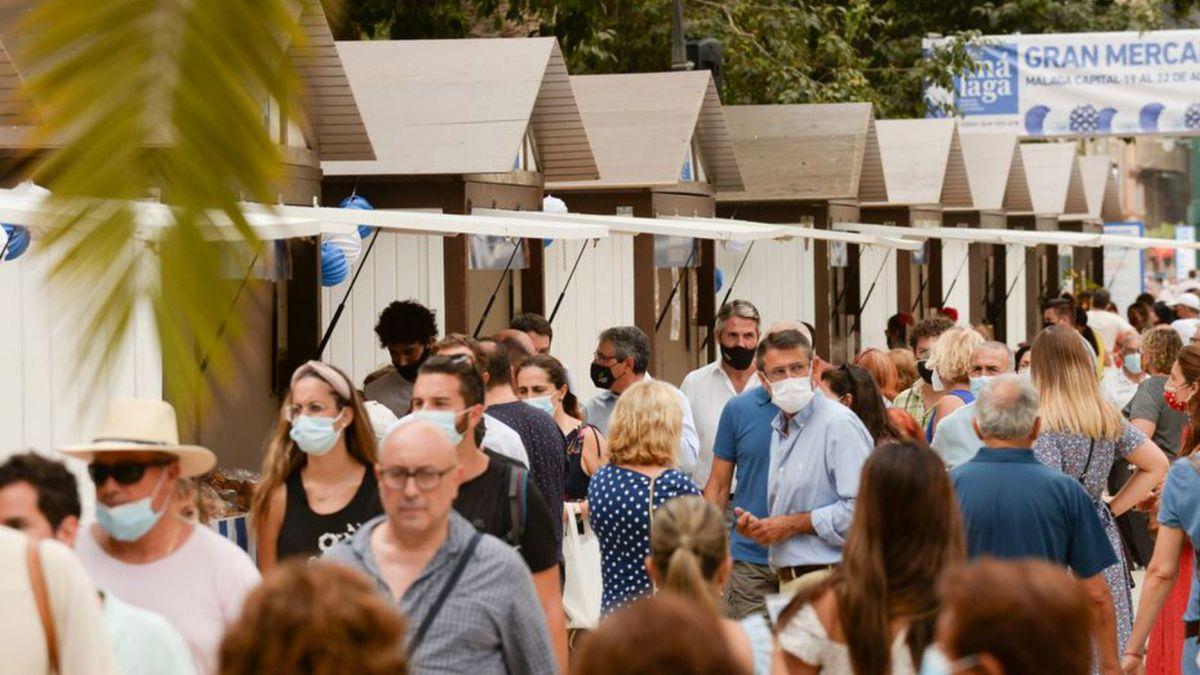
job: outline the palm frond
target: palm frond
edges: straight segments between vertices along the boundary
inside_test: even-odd
[[[255,237],[237,204],[241,200],[274,203],[282,173],[282,152],[268,127],[267,102],[274,102],[284,116],[298,117],[299,82],[286,50],[300,40],[297,0],[214,1],[210,0],[43,0],[31,11],[23,26],[22,61],[28,64],[25,97],[35,105],[39,121],[35,145],[46,149],[33,165],[34,178],[53,192],[41,248],[51,259],[49,283],[75,297],[78,372],[87,387],[102,383],[109,375],[140,305],[152,307],[162,356],[167,396],[178,405],[191,406],[203,399],[200,361],[205,359],[218,373],[228,367],[239,325],[230,311],[237,280],[228,279],[226,263],[239,246],[206,240],[216,214],[226,215],[251,247]],[[171,207],[172,223],[154,236],[147,236],[130,201],[156,196]]]

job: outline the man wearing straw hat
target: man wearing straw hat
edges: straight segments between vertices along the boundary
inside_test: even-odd
[[[215,673],[219,644],[226,627],[237,618],[244,598],[259,581],[258,571],[243,551],[208,528],[194,524],[172,513],[170,507],[178,479],[207,473],[217,462],[213,452],[203,447],[179,444],[174,408],[167,402],[143,399],[115,399],[91,444],[62,448],[62,452],[86,460],[96,489],[96,524],[79,532],[76,543],[77,554],[97,584],[129,603],[165,617],[184,638],[200,673]]]

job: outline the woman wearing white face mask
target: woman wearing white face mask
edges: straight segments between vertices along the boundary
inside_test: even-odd
[[[320,361],[310,361],[296,369],[276,429],[268,445],[261,479],[250,509],[256,532],[259,568],[266,572],[275,566],[278,561],[291,556],[316,557],[342,539],[349,537],[360,524],[383,512],[372,467],[376,461],[376,439],[360,397],[342,371]]]
[[[938,423],[955,410],[974,401],[970,388],[969,370],[971,353],[984,342],[983,337],[971,328],[954,328],[942,334],[932,351],[928,366],[933,372],[933,388],[944,393],[932,410],[925,427],[927,443],[931,442]]]
[[[607,459],[607,442],[603,434],[594,426],[583,422],[575,396],[569,391],[566,370],[558,360],[548,354],[538,354],[527,359],[518,367],[516,385],[517,394],[525,403],[550,414],[566,438],[565,497],[567,501],[585,501],[590,477]]]

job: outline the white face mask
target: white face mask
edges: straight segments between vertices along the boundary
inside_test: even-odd
[[[809,376],[799,378],[790,378],[770,384],[772,402],[784,412],[790,415],[794,414],[808,405],[814,396],[813,388]]]
[[[935,391],[945,391],[947,388],[935,369],[932,373],[932,381],[931,385]]]

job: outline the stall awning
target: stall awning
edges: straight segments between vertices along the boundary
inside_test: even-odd
[[[1174,249],[1200,250],[1200,242],[1194,241],[1182,241],[1158,238],[1122,236],[1118,235],[1099,235],[1102,245],[1115,247],[1137,249],[1161,248]]]
[[[365,225],[399,233],[451,236],[461,234],[484,235],[508,237],[570,239],[592,239],[608,237],[609,231],[603,224],[570,222],[562,220],[540,218],[544,213],[489,210],[484,214],[478,208],[473,215],[459,215],[417,210],[410,211],[378,209],[371,211],[324,207],[276,206],[275,211],[281,215],[316,219],[323,223]]]
[[[628,235],[647,234],[687,237],[725,241],[749,241],[782,238],[788,236],[785,228],[780,226],[715,219],[699,219],[703,222],[671,218],[648,218],[627,216],[563,213],[529,212],[516,212],[491,209],[475,209],[473,213],[502,218],[529,218],[546,222],[570,223],[606,227],[611,233]]]
[[[1008,230],[939,227],[935,228],[903,227],[856,223],[841,223],[835,225],[836,229],[915,240],[938,239],[965,241],[971,243],[994,244],[1012,244],[1030,247],[1041,245],[1062,245],[1080,247],[1097,247],[1102,245],[1101,235],[1058,231]]]
[[[353,224],[327,224],[309,214],[272,212],[264,205],[248,204],[242,209],[250,226],[259,239],[268,240],[319,235],[323,233],[351,234],[356,230]],[[55,215],[56,205],[47,199],[48,193],[22,189],[2,189],[0,193],[0,222],[37,228],[43,227],[47,220]],[[170,225],[174,219],[169,205],[156,202],[132,202],[139,238],[154,239],[162,229]],[[216,226],[204,235],[213,240],[237,241],[242,238],[231,219],[223,212],[214,212],[209,215]],[[88,200],[98,217],[104,213],[107,202],[102,200]],[[75,206],[67,206],[73,211]]]
[[[921,244],[886,235],[878,236],[872,233],[855,233],[806,227],[798,226],[778,226],[783,232],[778,238],[800,238],[860,245],[872,245],[905,250],[918,250]],[[733,219],[715,218],[702,218],[671,216],[667,219],[687,221],[702,224],[716,222],[722,224],[738,224],[746,226],[764,226],[764,224]]]

